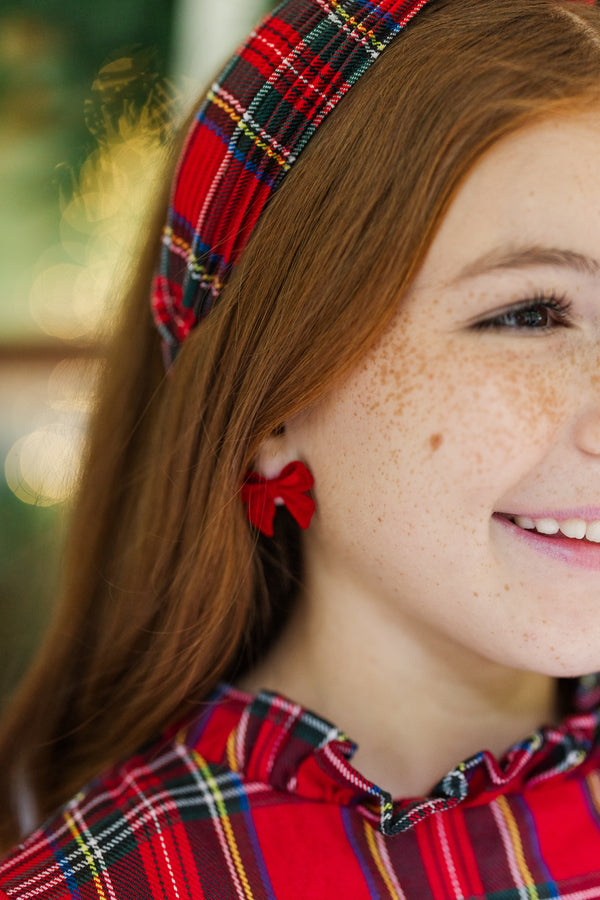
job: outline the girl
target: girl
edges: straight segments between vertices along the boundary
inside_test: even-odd
[[[43,651],[5,720],[1,743],[2,839],[6,849],[28,830],[38,829],[0,865],[0,896],[11,898],[441,898],[600,898],[600,686],[594,673],[600,665],[600,12],[584,0],[286,0],[249,38],[204,98],[179,154],[172,187],[162,201],[105,376],[73,527],[63,601]]]

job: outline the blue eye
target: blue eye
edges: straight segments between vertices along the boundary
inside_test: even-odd
[[[552,295],[547,297],[541,296],[526,300],[491,318],[475,323],[472,327],[476,330],[494,330],[533,331],[544,332],[553,330],[557,327],[570,327],[571,323],[569,315],[571,303],[564,298]]]

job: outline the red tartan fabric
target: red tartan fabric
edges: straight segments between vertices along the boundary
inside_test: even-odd
[[[181,898],[187,900],[304,900],[308,898],[402,898],[406,900],[520,900],[549,898],[588,900],[600,897],[600,692],[596,676],[580,689],[579,707],[558,727],[544,728],[510,749],[500,761],[484,751],[461,763],[424,798],[393,801],[385,791],[365,780],[349,763],[355,747],[336,727],[282,697],[267,693],[252,697],[223,685],[192,721],[171,732],[136,756],[95,780],[0,865],[0,898],[14,900],[74,898],[81,900],[139,900]]]
[[[161,256],[152,287],[153,316],[163,339],[167,364],[174,358],[178,347],[195,324],[210,310],[231,270],[237,262],[264,207],[316,129],[342,97],[428,0],[285,0],[252,33],[209,90],[187,138],[175,178]]]

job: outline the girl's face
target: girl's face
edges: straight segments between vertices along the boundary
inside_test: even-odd
[[[307,578],[316,590],[362,598],[371,612],[515,667],[556,675],[575,675],[600,668],[600,543],[535,533],[510,522],[515,516],[571,523],[575,530],[600,519],[600,112],[575,115],[531,126],[497,144],[476,167],[461,188],[391,329],[353,374],[317,406],[287,423],[285,452],[304,459],[314,474],[317,512],[306,538]],[[600,539],[600,524],[589,532]]]

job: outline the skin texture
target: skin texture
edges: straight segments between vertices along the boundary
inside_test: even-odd
[[[554,717],[554,676],[576,676],[600,668],[600,572],[538,553],[492,516],[496,513],[531,514],[600,505],[600,269],[546,252],[548,247],[600,260],[600,112],[587,112],[530,126],[493,147],[464,182],[392,327],[346,382],[332,390],[318,405],[286,423],[285,432],[264,444],[256,468],[271,477],[292,459],[303,459],[314,474],[317,512],[305,537],[306,588],[289,626],[268,658],[244,681],[245,688],[278,690],[335,722],[360,744],[353,764],[394,795],[423,794],[460,760],[486,747],[499,755],[513,742]],[[539,306],[527,317],[504,314],[512,305],[541,297],[563,297],[571,303],[568,328]],[[493,318],[498,328],[477,330],[474,323]],[[539,257],[514,258],[525,247]]]

